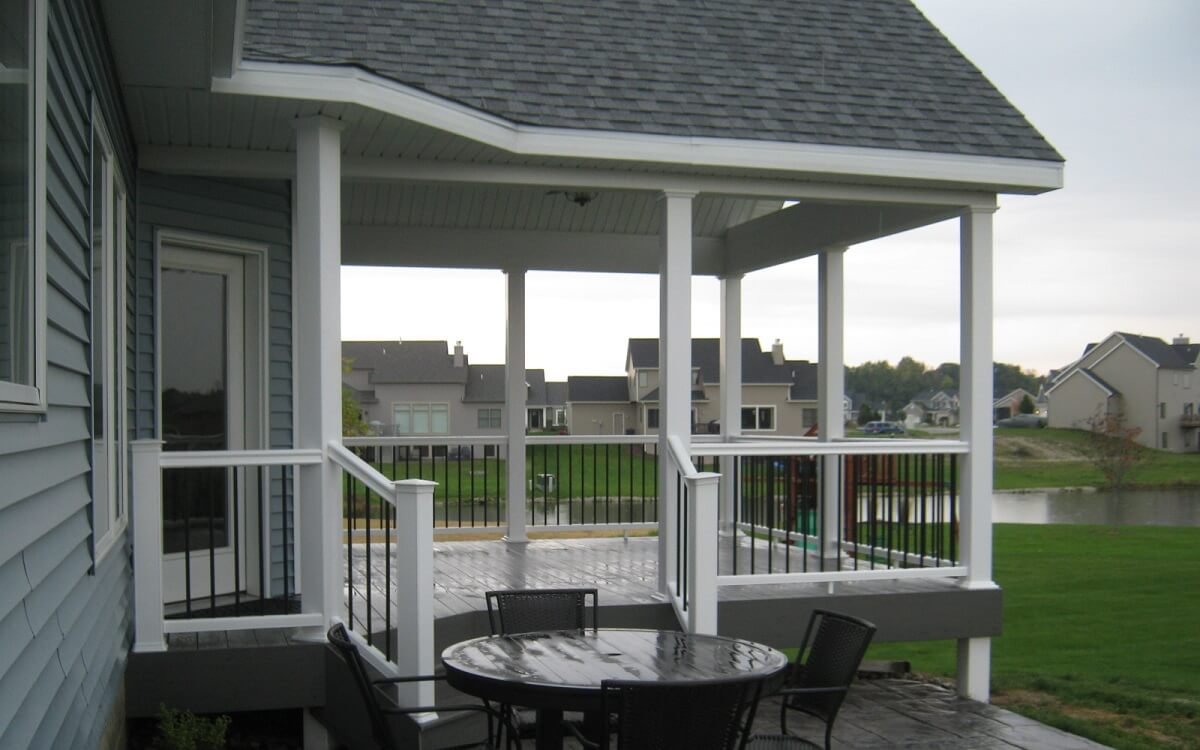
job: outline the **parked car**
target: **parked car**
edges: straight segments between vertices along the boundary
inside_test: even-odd
[[[1047,418],[1034,414],[1018,414],[1011,417],[998,420],[996,423],[996,427],[1017,428],[1044,428],[1047,424]]]
[[[906,430],[900,425],[895,423],[884,421],[871,421],[862,427],[863,433],[884,435],[889,434],[904,434]]]

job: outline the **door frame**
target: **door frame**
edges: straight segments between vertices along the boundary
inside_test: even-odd
[[[161,283],[164,258],[168,267],[194,267],[200,270],[220,271],[219,263],[207,270],[203,262],[203,254],[232,256],[242,262],[243,298],[241,308],[242,347],[240,352],[229,352],[231,370],[242,372],[242,398],[243,428],[236,442],[242,445],[237,450],[269,448],[269,370],[267,352],[269,339],[267,307],[268,303],[268,248],[266,244],[183,230],[158,228],[154,237],[154,351],[155,435],[162,440],[162,326]],[[244,554],[240,557],[245,568],[240,574],[246,591],[257,594],[258,555]],[[253,536],[260,548],[268,553],[263,557],[269,566],[271,543],[269,522],[263,528],[251,530],[247,522],[240,527],[244,538]],[[269,518],[270,480],[266,477],[256,493],[260,503],[268,504],[263,518]],[[192,257],[177,264],[168,261],[173,250]],[[248,488],[245,469],[235,473],[235,484]],[[254,515],[247,512],[244,517],[249,521]]]

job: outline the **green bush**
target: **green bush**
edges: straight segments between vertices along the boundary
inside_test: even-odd
[[[232,721],[230,717],[223,715],[212,719],[198,716],[187,710],[175,710],[160,704],[159,711],[159,739],[158,746],[163,750],[221,750],[226,747],[226,735]]]

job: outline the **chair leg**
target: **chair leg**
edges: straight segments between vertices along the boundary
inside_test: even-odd
[[[780,721],[781,733],[785,735],[788,733],[787,728],[787,715],[786,698],[781,702],[780,717]]]
[[[825,741],[825,750],[831,750],[831,744],[832,722],[826,722]]]

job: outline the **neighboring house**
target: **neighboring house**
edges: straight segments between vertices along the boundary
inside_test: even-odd
[[[928,389],[913,397],[903,409],[905,427],[912,428],[920,425],[953,426],[959,425],[959,399],[958,392],[954,390]]]
[[[960,221],[961,288],[961,331],[967,343],[991,330],[993,215],[999,194],[1040,194],[1062,186],[1062,157],[908,0],[817,2],[678,3],[506,2],[502,7],[407,0],[181,0],[174,2],[13,0],[0,4],[0,180],[5,198],[0,232],[0,748],[120,748],[125,717],[153,715],[158,700],[218,713],[320,707],[307,729],[332,715],[320,648],[307,650],[345,610],[342,479],[366,473],[342,447],[339,271],[343,264],[496,269],[506,273],[510,365],[523,373],[525,280],[527,270],[661,274],[661,326],[670,376],[660,396],[673,406],[687,404],[686,359],[690,333],[692,275],[720,276],[723,300],[737,320],[742,275],[810,256],[822,259],[821,342],[840,342],[844,256],[872,239],[953,219]],[[957,638],[962,692],[987,699],[990,638],[1000,632],[1000,591],[992,584],[988,513],[963,513],[961,560],[933,608],[902,592],[875,593],[881,636]],[[436,367],[464,380],[426,382],[428,396],[406,399],[408,427],[455,423],[447,391],[470,377],[448,354]],[[508,430],[508,535],[525,542],[523,430]],[[396,641],[409,665],[431,660],[432,609],[400,606],[396,616],[428,618]],[[990,444],[979,425],[965,440],[963,505],[990,503],[990,488],[970,486],[971,466],[991,464]],[[665,546],[679,459],[662,450],[660,543]],[[249,596],[275,612],[235,622],[210,601]],[[659,446],[687,438],[683,410],[671,408]],[[964,409],[993,397],[984,376],[963,386]],[[393,402],[374,384],[356,380],[354,386],[395,420]],[[963,348],[973,372],[990,373],[990,348]],[[164,616],[195,599],[207,616],[192,620]],[[530,395],[506,392],[506,410],[525,413]],[[389,590],[422,589],[410,569]],[[1177,374],[1192,387],[1187,367],[1163,367],[1166,384]],[[835,383],[842,379],[840,358],[824,357]],[[663,553],[659,594],[675,558]],[[253,632],[284,646],[255,648]],[[740,340],[737,324],[726,323],[722,337]],[[771,620],[791,621],[764,598]]]
[[[450,352],[446,341],[360,341],[342,343],[342,358],[348,371],[343,374],[343,383],[359,403],[364,419],[376,434],[391,436],[466,436],[503,434],[507,418],[504,389],[505,365],[471,365],[459,341]],[[543,369],[527,369],[524,374],[527,391],[526,428],[536,430],[565,424],[565,383],[546,383]]]
[[[993,421],[1009,418],[1021,413],[1021,404],[1027,397],[1034,408],[1033,414],[1037,412],[1037,397],[1022,388],[1018,388],[996,399],[993,403]]]
[[[761,433],[796,436],[807,434],[817,426],[817,365],[807,360],[785,360],[782,343],[775,342],[771,351],[763,351],[758,339],[744,338],[742,342],[741,430],[744,434]],[[655,434],[659,431],[659,396],[658,339],[629,339],[623,388],[617,388],[617,379],[608,377],[569,378],[570,434],[611,434],[615,424],[616,433]],[[692,339],[690,427],[694,433],[718,433],[720,396],[720,339]]]
[[[1099,343],[1089,344],[1080,358],[1054,375],[1046,392],[1049,426],[1088,430],[1090,419],[1105,415],[1120,415],[1126,427],[1140,429],[1137,441],[1146,446],[1174,452],[1192,452],[1200,450],[1200,386],[1197,369],[1200,359],[1200,346],[1181,335],[1168,344],[1160,338],[1115,331]]]

